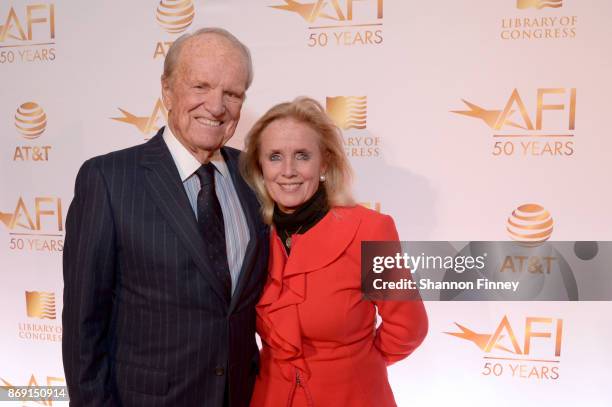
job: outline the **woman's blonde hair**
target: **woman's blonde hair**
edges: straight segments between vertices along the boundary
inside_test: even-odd
[[[283,119],[290,119],[310,126],[319,136],[318,144],[322,155],[323,162],[326,166],[324,187],[325,187],[329,206],[355,206],[351,191],[351,185],[353,172],[343,147],[340,129],[333,122],[326,113],[322,106],[314,99],[307,97],[299,97],[290,102],[286,102],[275,105],[270,109],[256,122],[247,135],[245,142],[245,151],[241,158],[241,171],[244,178],[255,191],[262,206],[262,214],[264,222],[271,225],[274,208],[274,202],[265,188],[260,159],[260,141],[262,133],[272,122]]]

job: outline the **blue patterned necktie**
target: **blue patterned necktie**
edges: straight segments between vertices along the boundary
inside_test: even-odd
[[[201,188],[198,194],[197,201],[198,225],[205,244],[205,250],[212,268],[219,279],[223,282],[226,289],[226,294],[231,298],[231,276],[228,265],[223,215],[221,207],[215,191],[214,173],[215,169],[213,164],[210,162],[201,166],[196,172],[201,184]]]

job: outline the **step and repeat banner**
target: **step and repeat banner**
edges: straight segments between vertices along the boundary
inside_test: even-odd
[[[612,90],[612,2],[605,0],[475,0],[453,1],[380,0],[156,0],[87,2],[72,0],[3,0],[0,5],[0,262],[0,386],[66,384],[61,360],[62,256],[66,217],[78,168],[86,158],[145,142],[165,123],[167,111],[160,99],[160,76],[167,49],[180,34],[206,25],[226,28],[251,48],[256,72],[237,132],[228,145],[241,148],[250,125],[272,105],[306,94],[320,101],[342,130],[345,146],[356,174],[355,194],[363,205],[393,216],[402,240],[502,241],[536,233],[541,240],[612,240],[612,195],[610,188],[612,143],[610,113]],[[467,406],[612,405],[609,383],[612,360],[612,306],[610,302],[426,302],[431,326],[425,342],[411,357],[389,368],[390,380],[399,406]],[[546,272],[548,264],[521,255],[503,265],[513,273]],[[57,402],[28,402],[14,405],[62,405]],[[539,224],[525,224],[521,219],[539,219]],[[578,253],[566,262],[583,261]]]

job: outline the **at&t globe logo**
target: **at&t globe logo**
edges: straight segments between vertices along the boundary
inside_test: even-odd
[[[15,116],[15,126],[20,133],[22,134],[24,138],[31,140],[37,138],[45,131],[47,123],[47,116],[41,106],[34,102],[30,101],[31,102],[26,102],[20,105],[17,110]]]
[[[172,34],[176,34],[184,32],[192,23],[195,15],[195,10],[192,0],[161,0],[156,10],[156,19],[159,25],[166,31]]]
[[[195,8],[192,0],[161,0],[155,10],[155,19],[158,25],[167,33],[173,35],[178,35],[184,33],[192,24],[195,17]],[[153,55],[153,59],[161,58],[165,58],[168,51],[174,40],[174,39],[157,41]]]
[[[553,219],[550,213],[540,205],[535,203],[527,203],[520,206],[514,210],[507,220],[506,230],[512,239],[525,245],[534,246],[542,243],[549,239],[553,231]]]
[[[14,116],[14,124],[17,131],[25,140],[32,141],[38,139],[45,131],[47,127],[47,115],[43,108],[37,103],[33,101],[29,101],[20,105],[17,109]],[[27,143],[29,144],[16,146],[12,157],[13,161],[20,162],[49,162],[51,145],[32,145],[35,143]]]

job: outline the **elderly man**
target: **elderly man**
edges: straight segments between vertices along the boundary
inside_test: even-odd
[[[249,50],[226,30],[207,28],[178,38],[168,52],[161,81],[163,98],[168,111],[168,125],[146,144],[91,159],[82,166],[77,177],[74,198],[67,216],[64,258],[63,359],[72,406],[248,406],[258,362],[258,353],[255,338],[255,306],[264,282],[268,248],[267,229],[260,220],[258,201],[238,173],[238,150],[222,146],[234,135],[246,91],[252,80],[252,65]]]

